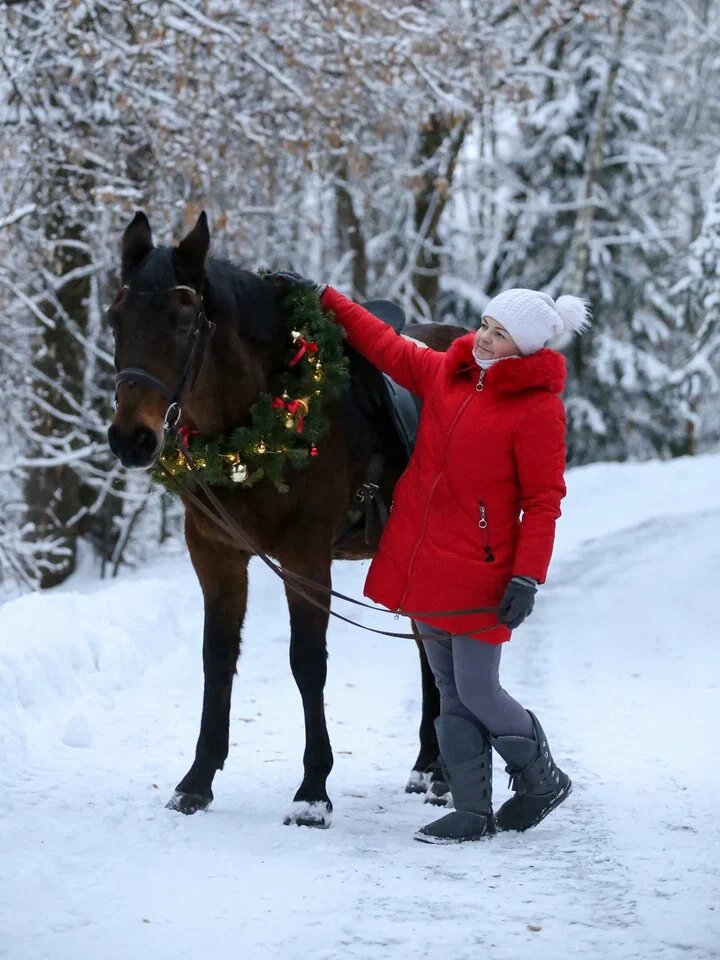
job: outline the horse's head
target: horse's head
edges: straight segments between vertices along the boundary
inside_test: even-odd
[[[150,225],[145,215],[138,212],[125,231],[122,242],[122,289],[108,312],[108,322],[114,334],[114,361],[118,372],[115,414],[108,432],[109,446],[125,467],[146,468],[155,462],[162,450],[165,425],[179,422],[181,405],[191,390],[202,361],[204,348],[213,328],[205,316],[202,299],[206,260],[210,239],[206,214],[202,212],[193,230],[174,248],[156,248],[153,244]]]

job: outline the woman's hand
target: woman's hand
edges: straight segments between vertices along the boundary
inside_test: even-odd
[[[307,288],[315,292],[321,297],[328,285],[311,279],[306,278],[297,273],[290,271],[279,271],[266,274],[264,278],[270,282],[279,283],[288,283]]]
[[[529,577],[515,576],[510,581],[501,600],[498,611],[499,620],[511,630],[516,629],[530,614],[534,607],[535,594],[537,590],[537,581]]]

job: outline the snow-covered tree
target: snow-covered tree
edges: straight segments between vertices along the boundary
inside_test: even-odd
[[[359,297],[390,296],[401,302],[412,320],[441,319],[474,326],[488,297],[513,284],[587,295],[595,311],[594,329],[568,351],[570,440],[573,461],[675,454],[702,444],[714,429],[688,386],[700,328],[697,313],[699,246],[689,247],[709,215],[708,180],[720,144],[720,115],[714,97],[720,12],[707,0],[657,5],[648,0],[451,0],[414,2],[392,9],[382,0],[302,0],[155,0],[129,5],[122,0],[42,0],[25,4],[0,4],[0,148],[4,160],[0,173],[0,383],[9,402],[0,456],[0,564],[5,576],[32,584],[54,583],[72,570],[79,539],[90,539],[108,571],[150,549],[177,524],[178,513],[140,477],[129,479],[106,450],[113,386],[110,345],[101,317],[116,289],[117,240],[136,207],[147,210],[159,240],[175,239],[204,207],[211,217],[214,250],[250,267],[292,266],[340,285]]]
[[[690,247],[686,275],[673,292],[684,308],[680,313],[679,332],[684,348],[683,363],[675,371],[673,377],[686,418],[686,453],[696,452],[698,436],[702,436],[705,442],[720,437],[720,417],[717,411],[720,388],[720,160],[718,160],[707,194],[704,217],[698,235]]]
[[[458,244],[474,224],[477,241],[471,245],[460,275],[447,278],[445,310],[474,326],[485,299],[507,286],[539,287],[554,295],[579,292],[590,300],[595,318],[591,331],[568,348],[570,376],[567,399],[571,462],[682,453],[686,414],[673,387],[675,311],[671,293],[687,251],[688,232],[677,212],[703,174],[703,162],[683,162],[677,130],[681,118],[687,124],[687,110],[680,110],[677,97],[688,100],[687,88],[678,86],[684,63],[682,53],[703,37],[705,24],[684,12],[637,0],[619,3],[583,3],[546,33],[532,63],[525,96],[509,113],[504,103],[494,107],[488,130],[476,130],[470,155],[461,166],[462,188],[458,197]],[[718,122],[711,109],[694,103],[693,137],[710,126],[717,138]],[[467,187],[480,181],[479,201]],[[472,257],[479,284],[470,285]]]

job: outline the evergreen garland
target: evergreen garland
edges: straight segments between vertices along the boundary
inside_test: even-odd
[[[292,285],[281,298],[280,308],[287,320],[288,340],[286,367],[280,377],[280,395],[262,394],[250,409],[250,425],[237,427],[227,434],[208,438],[180,428],[176,437],[168,436],[160,460],[173,477],[182,477],[183,486],[196,487],[197,481],[184,455],[183,444],[187,447],[204,480],[210,485],[249,488],[265,477],[280,492],[288,492],[287,468],[299,469],[319,453],[317,445],[329,426],[324,410],[324,400],[339,397],[349,382],[348,362],[343,350],[343,329],[334,322],[332,313],[323,309],[316,293],[308,288]],[[150,474],[153,481],[161,484],[172,494],[179,495],[180,488],[156,466]]]

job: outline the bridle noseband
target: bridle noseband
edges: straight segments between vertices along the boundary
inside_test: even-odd
[[[187,285],[177,285],[162,291],[153,291],[152,295],[183,290],[190,292],[198,301],[198,309],[190,336],[190,348],[179,383],[173,391],[161,380],[140,367],[126,367],[115,376],[116,389],[115,398],[116,408],[118,401],[118,386],[124,382],[131,384],[138,383],[151,387],[163,395],[169,402],[164,419],[164,433],[176,433],[182,414],[180,400],[194,362],[195,369],[190,388],[192,390],[202,365],[204,350],[215,331],[215,323],[208,320],[201,295],[198,291]],[[203,351],[195,362],[196,355],[201,344]],[[129,285],[124,285],[120,291],[129,290]]]

